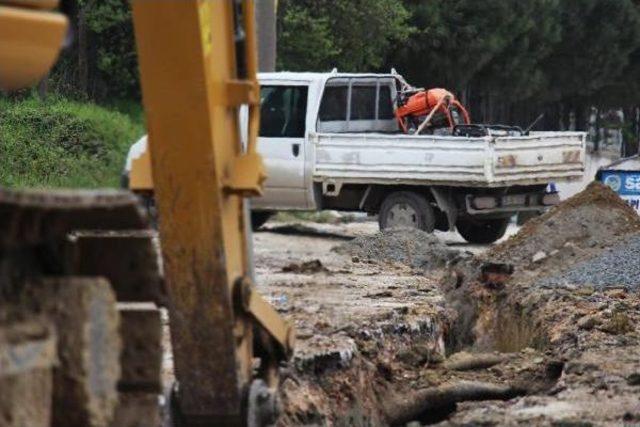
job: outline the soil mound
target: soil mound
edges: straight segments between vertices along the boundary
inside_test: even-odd
[[[550,277],[542,281],[542,285],[587,285],[599,289],[614,287],[622,287],[628,290],[637,290],[640,286],[640,264],[638,260],[640,256],[640,234],[635,234],[619,244],[605,250],[594,257],[582,262],[555,276]]]
[[[443,267],[452,261],[459,259],[465,255],[459,251],[450,248],[433,235],[417,229],[399,228],[382,231],[371,236],[360,236],[333,249],[338,253],[352,256],[361,261],[401,263],[415,268],[430,269]]]
[[[506,241],[493,247],[486,255],[488,259],[519,265],[526,265],[534,269],[542,266],[549,267],[555,265],[560,268],[594,255],[618,243],[628,236],[640,230],[640,216],[608,187],[598,182],[593,182],[584,191],[565,201],[545,214],[526,223],[517,234]]]

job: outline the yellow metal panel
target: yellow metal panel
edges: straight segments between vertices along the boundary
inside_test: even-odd
[[[229,107],[214,88],[236,78],[232,1],[208,0],[154,1],[134,0],[133,7],[147,123],[155,194],[160,220],[160,234],[171,305],[170,317],[176,373],[180,386],[179,400],[183,411],[190,416],[211,418],[234,423],[241,419],[242,386],[249,383],[252,373],[252,319],[232,309],[232,285],[250,270],[244,231],[243,198],[236,194],[223,191],[223,183],[231,174],[235,160],[241,153],[237,110]]]
[[[24,9],[14,7],[0,6],[0,90],[13,90],[34,84],[45,75],[53,64],[59,54],[68,25],[66,17],[58,13]]]
[[[151,170],[151,162],[148,145],[149,145],[148,141],[147,147],[141,156],[132,160],[131,169],[129,179],[129,189],[136,192],[143,191],[149,191],[153,190],[153,182]]]

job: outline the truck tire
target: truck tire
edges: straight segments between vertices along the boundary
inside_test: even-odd
[[[384,200],[379,211],[379,226],[381,230],[397,227],[402,227],[417,228],[429,233],[433,232],[435,225],[435,216],[434,211],[425,197],[413,192],[407,191],[402,191],[389,194]]]
[[[263,225],[269,220],[273,213],[269,211],[251,211],[251,221],[252,229],[255,230],[259,229]]]
[[[507,229],[510,219],[511,218],[498,218],[496,219],[470,220],[459,220],[456,225],[459,234],[469,243],[482,244],[489,244],[494,242],[503,237]]]

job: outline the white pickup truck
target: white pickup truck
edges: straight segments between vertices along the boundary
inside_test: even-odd
[[[526,134],[479,126],[456,135],[409,135],[401,133],[394,115],[394,105],[399,83],[395,74],[297,73],[260,73],[261,95],[261,124],[258,148],[264,159],[268,175],[263,197],[252,200],[254,226],[266,221],[270,213],[280,210],[322,210],[363,211],[378,216],[380,227],[411,226],[427,231],[456,229],[468,242],[491,243],[504,235],[510,216],[521,211],[539,211],[559,202],[558,193],[546,191],[548,184],[581,179],[584,173],[585,151],[585,134],[578,132],[546,132]],[[131,147],[124,176],[129,174],[133,159],[142,155],[146,149],[146,137]]]

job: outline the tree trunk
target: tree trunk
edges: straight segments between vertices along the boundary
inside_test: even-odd
[[[256,18],[258,55],[258,66],[259,70],[264,72],[275,71],[276,67],[277,42],[276,25],[276,6],[277,0],[256,0]]]
[[[77,70],[78,82],[77,87],[83,96],[87,96],[88,92],[89,66],[88,61],[88,39],[87,41],[88,33],[86,19],[86,15],[87,5],[81,6],[78,13],[77,52]]]
[[[49,74],[47,74],[39,83],[37,87],[37,90],[39,98],[43,100],[45,99],[48,93],[48,82]]]

